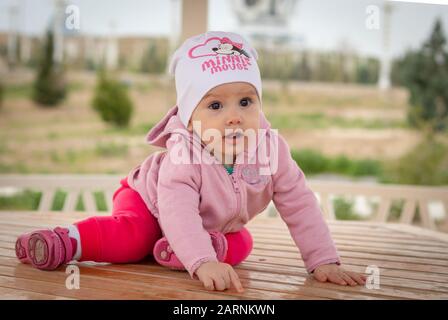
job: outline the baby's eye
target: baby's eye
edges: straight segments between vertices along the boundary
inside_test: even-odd
[[[249,104],[253,101],[249,98],[244,98],[240,100],[240,105],[245,107],[251,105]]]
[[[222,105],[218,102],[215,102],[211,104],[207,107],[210,109],[215,110],[219,110],[221,106]]]

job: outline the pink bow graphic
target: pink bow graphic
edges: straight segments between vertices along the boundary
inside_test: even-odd
[[[243,45],[242,43],[238,43],[234,42],[227,37],[225,37],[221,39],[221,42],[222,44],[227,43],[231,44],[241,50]]]

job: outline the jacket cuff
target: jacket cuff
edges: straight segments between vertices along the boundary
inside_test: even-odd
[[[338,258],[331,258],[333,259],[328,259],[321,261],[318,262],[306,267],[307,271],[309,274],[313,273],[315,269],[319,266],[327,264],[331,264],[334,263],[338,265],[341,265],[340,259]]]
[[[196,271],[203,263],[212,261],[214,262],[218,262],[218,259],[215,257],[217,256],[207,256],[209,257],[204,257],[200,259],[195,262],[188,268],[186,268],[192,279],[198,279],[198,278],[195,274]]]

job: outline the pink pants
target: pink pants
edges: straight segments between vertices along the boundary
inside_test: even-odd
[[[158,221],[150,212],[138,193],[130,188],[125,177],[120,181],[121,187],[114,192],[113,199],[113,211],[111,216],[95,216],[75,223],[79,231],[81,240],[82,250],[80,261],[89,261],[119,263],[127,263],[138,262],[153,252],[155,242],[162,237],[162,233]],[[252,249],[252,238],[246,227],[237,232],[225,234],[228,244],[228,253],[224,262],[233,265],[239,264],[249,255]]]

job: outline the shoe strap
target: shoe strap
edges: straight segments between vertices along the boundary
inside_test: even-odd
[[[65,258],[63,262],[64,263],[66,263],[72,260],[74,254],[72,244],[69,236],[68,235],[69,231],[67,228],[55,227],[54,232],[58,235],[62,242],[65,250]]]

